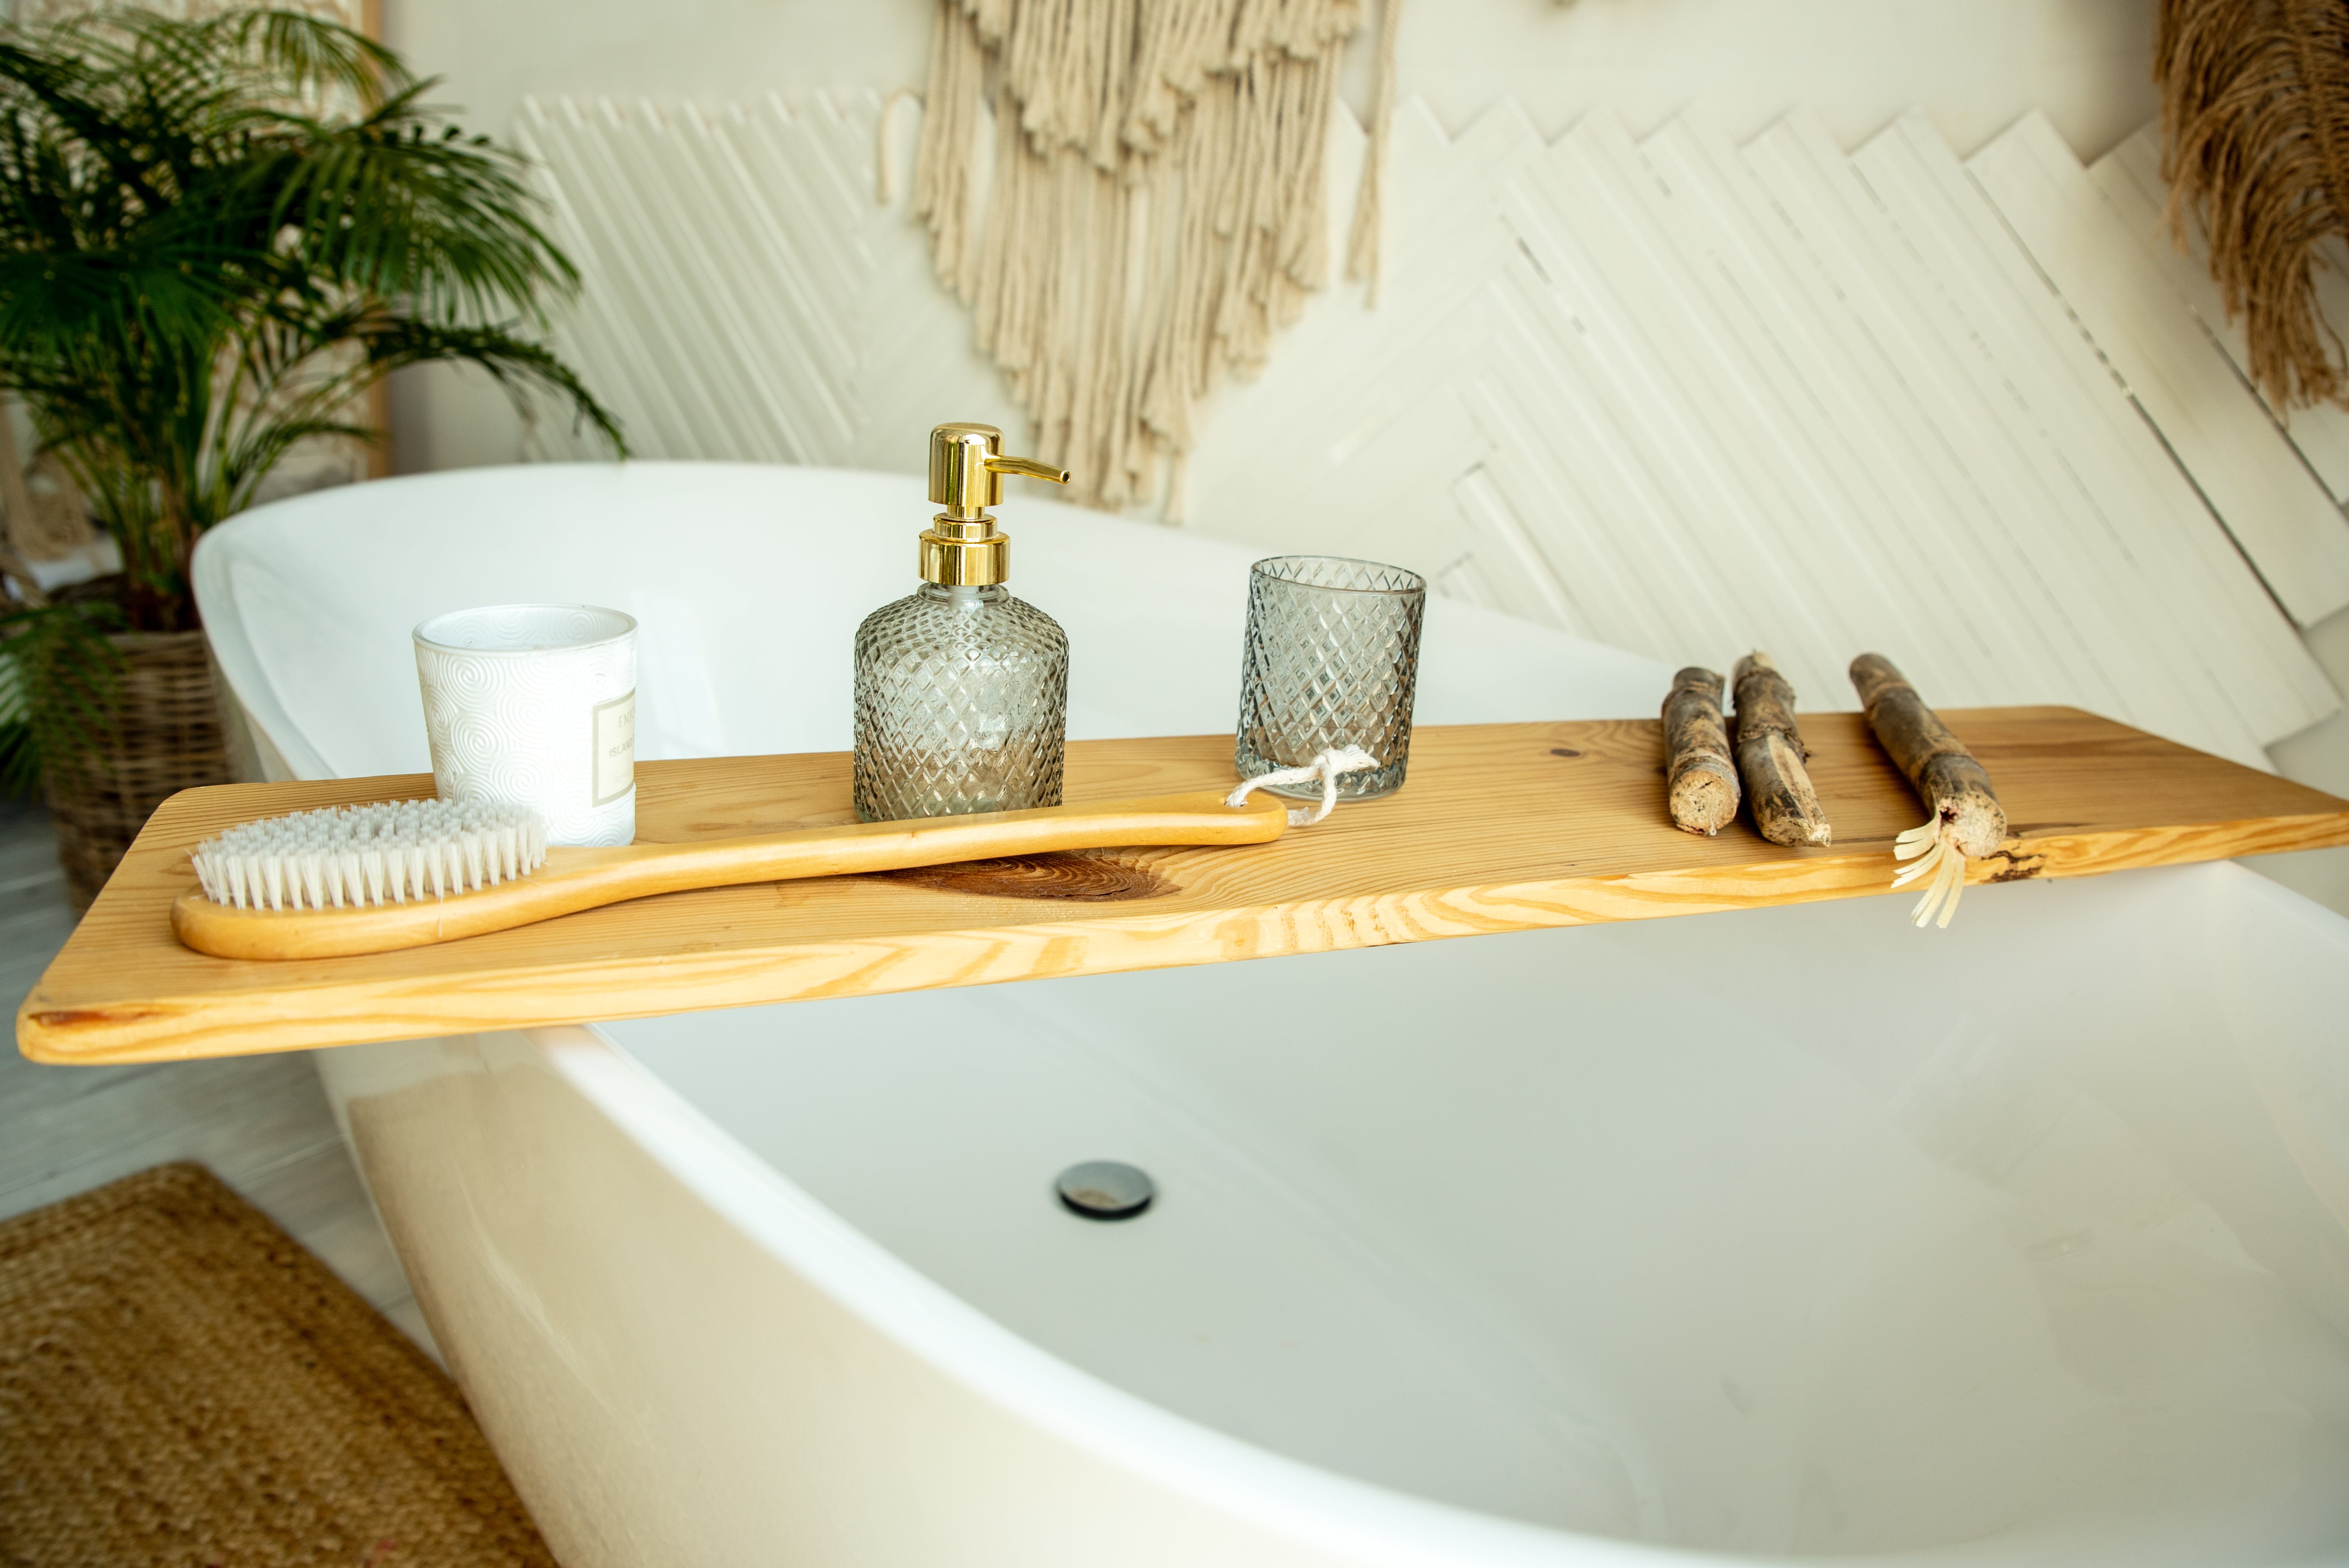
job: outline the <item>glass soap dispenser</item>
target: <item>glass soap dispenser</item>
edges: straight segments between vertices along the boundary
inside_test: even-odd
[[[934,428],[929,445],[929,500],[947,508],[919,537],[921,585],[915,593],[872,613],[855,636],[854,802],[859,820],[869,821],[1049,807],[1061,801],[1069,645],[1062,629],[1046,614],[1007,590],[1008,541],[985,509],[1000,502],[1003,474],[1020,474],[1066,483],[1067,471],[1034,460],[1001,456],[1001,431],[991,426],[957,422]]]

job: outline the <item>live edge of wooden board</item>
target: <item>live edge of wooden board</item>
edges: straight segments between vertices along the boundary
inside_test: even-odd
[[[1889,892],[1892,839],[1924,812],[1854,714],[1803,717],[1813,779],[1836,835],[1831,848],[1787,849],[1764,842],[1744,820],[1709,840],[1677,831],[1664,815],[1659,723],[1631,720],[1425,727],[1414,736],[1407,786],[1262,847],[1104,851],[661,895],[498,934],[382,955],[275,963],[217,960],[181,948],[170,932],[170,903],[192,883],[187,851],[200,838],[243,820],[316,806],[429,794],[428,776],[192,789],[160,809],[18,1015],[19,1049],[37,1061],[109,1063],[189,1058],[1335,950],[1532,928],[1702,913]],[[2013,834],[2001,857],[1973,864],[1974,881],[2054,877],[2349,843],[2349,803],[2071,708],[1954,709],[1943,715],[1996,780]],[[639,840],[678,841],[852,820],[845,753],[646,763],[639,767]],[[1073,743],[1068,755],[1067,798],[1084,801],[1216,787],[1233,778],[1229,736]]]

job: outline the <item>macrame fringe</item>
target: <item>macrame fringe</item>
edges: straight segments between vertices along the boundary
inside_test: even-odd
[[[1342,45],[1361,23],[1364,0],[940,0],[911,209],[929,228],[938,275],[973,310],[978,344],[1005,372],[1013,396],[1032,415],[1039,454],[1071,470],[1076,499],[1112,509],[1152,496],[1162,469],[1170,475],[1169,515],[1179,516],[1182,458],[1191,446],[1193,407],[1226,374],[1254,370],[1329,273],[1323,154]],[[1349,264],[1376,269],[1376,147],[1365,172],[1369,230],[1359,204]],[[1377,128],[1391,111],[1393,0],[1384,0]],[[995,129],[981,210],[981,128],[991,86]]]
[[[2340,0],[2161,0],[2155,69],[2163,97],[2164,175],[2171,186],[2168,218],[2182,246],[2189,211],[2199,221],[2209,243],[2212,273],[2230,315],[2244,316],[2253,379],[2277,407],[2349,399],[2343,341],[2318,308],[2314,275],[2326,240],[2349,234],[2349,5]]]
[[[1379,293],[1381,233],[1382,222],[1381,189],[1385,154],[1392,121],[1395,89],[1400,0],[1381,0],[1377,36],[1371,127],[1350,234],[1347,277],[1364,282],[1369,303],[1375,307]]]

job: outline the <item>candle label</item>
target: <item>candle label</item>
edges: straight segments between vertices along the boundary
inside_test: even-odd
[[[634,690],[593,707],[593,805],[600,807],[625,796],[634,786],[635,737],[635,695]]]

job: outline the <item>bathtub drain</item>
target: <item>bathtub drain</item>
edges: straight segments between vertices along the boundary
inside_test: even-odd
[[[1059,1174],[1055,1185],[1060,1199],[1072,1212],[1088,1219],[1107,1221],[1132,1218],[1147,1208],[1154,1196],[1154,1186],[1147,1173],[1133,1166],[1119,1162],[1096,1161],[1072,1165]]]

